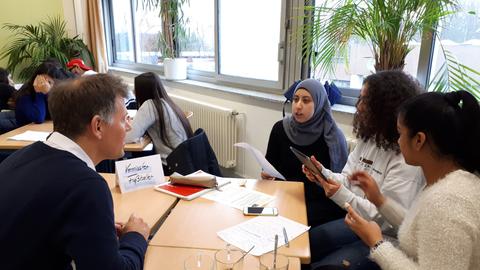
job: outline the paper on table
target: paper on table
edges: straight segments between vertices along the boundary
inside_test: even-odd
[[[274,199],[274,197],[270,195],[260,192],[253,190],[247,189],[234,184],[228,184],[221,188],[221,191],[215,190],[204,195],[201,197],[211,200],[228,205],[232,207],[243,211],[243,208],[247,206],[251,206],[254,204],[261,206],[265,205]],[[227,179],[231,182],[236,182],[231,180],[231,178],[225,178],[217,177],[217,179]]]
[[[20,134],[10,137],[8,138],[12,140],[25,141],[45,141],[48,136],[50,133],[51,132],[47,132],[35,131],[28,130]]]
[[[279,235],[279,246],[285,245],[285,239],[283,236],[283,228],[285,228],[290,242],[300,235],[309,230],[309,227],[281,216],[272,217],[260,216],[241,223],[221,231],[217,232],[217,235],[225,241],[245,251],[249,249],[255,244],[255,248],[250,252],[253,256],[259,256],[273,250],[274,244],[275,234]]]
[[[285,180],[285,177],[281,174],[268,162],[264,156],[260,151],[249,144],[247,143],[242,142],[240,143],[235,143],[234,146],[235,146],[246,149],[247,150],[252,154],[262,168],[263,171],[268,174],[272,176],[280,179]]]

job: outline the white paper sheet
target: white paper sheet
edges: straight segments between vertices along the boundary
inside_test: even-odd
[[[253,190],[247,189],[238,185],[234,184],[229,184],[222,187],[220,191],[215,190],[204,195],[201,197],[211,200],[224,204],[228,205],[239,210],[243,211],[243,208],[247,206],[251,206],[255,204],[259,206],[263,206],[275,199],[273,196],[260,192]],[[238,182],[232,178],[225,178],[217,177],[217,179],[227,179],[233,183]]]
[[[25,141],[45,141],[48,136],[50,133],[51,132],[47,132],[35,131],[28,130],[23,133],[10,137],[8,138],[12,140]]]
[[[279,239],[278,244],[279,247],[284,245],[286,243],[283,232],[283,227],[286,230],[289,242],[310,229],[309,227],[281,216],[272,217],[268,216],[259,216],[221,231],[217,232],[217,235],[225,241],[245,251],[249,250],[254,245],[256,246],[250,253],[255,256],[259,256],[273,250],[274,248],[274,244],[275,234],[277,234]]]
[[[249,144],[247,143],[242,142],[240,143],[235,143],[234,146],[246,149],[247,150],[252,154],[262,168],[263,171],[268,174],[272,176],[280,179],[285,180],[285,177],[276,170],[271,163],[268,162],[264,156],[260,151]]]

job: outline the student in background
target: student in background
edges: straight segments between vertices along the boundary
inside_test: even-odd
[[[371,248],[370,257],[383,269],[478,269],[480,262],[480,179],[478,175],[480,169],[480,108],[476,99],[466,91],[447,93],[426,93],[407,101],[401,108],[398,116],[397,127],[400,134],[399,145],[406,162],[411,165],[420,166],[424,173],[427,185],[418,196],[411,208],[407,211],[387,194],[380,190],[374,180],[362,172],[352,175],[351,179],[359,182],[366,195],[377,207],[382,215],[396,223],[401,223],[398,235],[399,245],[394,245],[383,238],[379,226],[373,221],[368,221],[353,209],[349,207],[345,221],[356,234]]]
[[[75,59],[71,59],[66,65],[69,71],[78,76],[93,75],[98,73],[94,71],[93,72],[92,68],[86,65],[85,64],[83,60],[79,58],[73,58]]]
[[[38,123],[42,123],[47,119],[49,119],[48,105],[47,100],[48,94],[56,80],[62,80],[70,78],[70,74],[62,68],[58,67],[57,63],[50,61],[45,61],[37,68],[34,74],[19,90],[16,94],[15,103],[15,114],[17,126],[22,126],[31,122]]]
[[[356,107],[357,111],[354,116],[353,127],[358,141],[341,173],[335,173],[327,169],[322,161],[318,162],[315,157],[311,158],[329,179],[325,181],[321,177],[312,175],[306,168],[302,169],[309,179],[322,186],[327,196],[338,205],[343,207],[345,203],[349,203],[352,207],[370,220],[377,220],[385,234],[395,237],[397,232],[384,218],[379,215],[375,206],[365,198],[362,189],[348,181],[347,176],[357,171],[366,171],[375,181],[384,193],[405,207],[409,207],[416,195],[423,185],[423,178],[420,168],[407,165],[399,150],[397,141],[399,137],[396,128],[396,112],[402,102],[417,95],[420,91],[420,87],[416,81],[401,71],[382,71],[368,76],[364,81]],[[310,239],[312,258],[312,270],[319,266],[330,265],[342,266],[348,262],[351,270],[361,266],[362,262],[367,262],[368,248],[345,224],[344,217],[314,228],[310,229]]]
[[[146,72],[135,77],[134,84],[136,100],[139,108],[132,122],[132,129],[127,133],[126,142],[133,142],[138,140],[147,132],[153,142],[156,153],[160,154],[163,164],[166,165],[166,157],[182,142],[193,135],[190,125],[183,112],[169,97],[158,75],[151,72]]]
[[[0,227],[0,253],[3,257],[0,261],[0,270],[19,269],[71,269],[72,262],[77,270],[88,269],[142,269],[149,231],[148,225],[141,219],[132,215],[126,224],[115,224],[112,197],[107,183],[95,170],[94,165],[105,159],[115,159],[123,156],[124,139],[126,131],[130,128],[123,100],[127,92],[127,87],[120,79],[106,74],[59,83],[49,94],[49,108],[52,114],[54,129],[45,142],[37,142],[13,153],[0,164],[0,212],[2,223]]]
[[[305,185],[305,194],[308,222],[310,226],[315,226],[331,220],[343,217],[345,213],[342,209],[329,200],[320,186],[308,180],[302,172],[301,163],[290,150],[290,145],[308,155],[316,155],[327,166],[333,170],[338,172],[343,168],[348,154],[346,141],[342,132],[336,125],[332,117],[330,106],[324,86],[315,79],[308,79],[299,83],[294,92],[292,103],[292,114],[279,121],[273,126],[268,143],[266,158],[286,179],[294,181],[302,181]],[[261,179],[274,179],[269,175],[262,172]]]

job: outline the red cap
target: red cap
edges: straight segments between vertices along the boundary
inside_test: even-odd
[[[86,71],[91,70],[93,69],[89,67],[84,64],[83,60],[79,58],[75,58],[75,59],[70,60],[66,65],[68,69],[71,69],[75,67],[76,66],[80,67],[81,69]]]

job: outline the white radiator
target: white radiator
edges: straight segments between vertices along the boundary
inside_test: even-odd
[[[178,106],[185,112],[189,111],[193,111],[193,116],[188,119],[194,131],[199,128],[204,129],[218,160],[220,166],[227,168],[231,168],[236,166],[236,159],[237,151],[233,144],[237,142],[238,134],[238,113],[234,110],[207,103],[184,97],[179,96],[172,94],[168,94]]]

